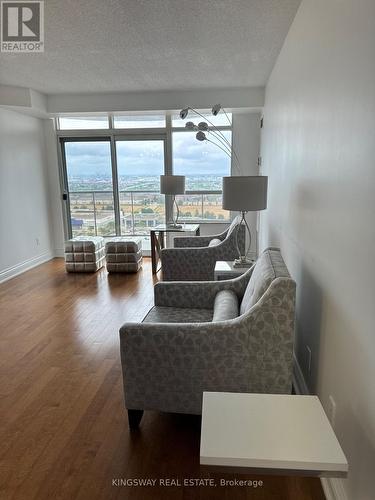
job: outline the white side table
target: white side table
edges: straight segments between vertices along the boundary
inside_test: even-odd
[[[200,458],[201,465],[230,470],[240,469],[246,472],[256,472],[276,474],[346,477],[348,469],[348,463],[318,398],[313,396],[232,393],[204,392],[203,400]]]
[[[223,280],[232,279],[237,277],[245,273],[250,267],[234,267],[233,261],[217,261],[215,266],[214,273],[214,280]]]

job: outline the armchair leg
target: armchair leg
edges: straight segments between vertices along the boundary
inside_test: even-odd
[[[145,411],[141,410],[128,409],[128,415],[129,429],[134,430],[138,428],[144,412]]]

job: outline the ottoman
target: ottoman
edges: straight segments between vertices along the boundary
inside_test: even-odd
[[[65,244],[65,263],[67,272],[96,272],[104,265],[105,255],[105,240],[101,237],[95,237],[79,236],[67,241]]]
[[[118,237],[112,238],[106,241],[105,249],[106,251],[106,261],[107,271],[110,273],[118,272],[127,273],[131,273],[138,272],[142,265],[143,260],[142,257],[142,240],[138,238],[134,239],[130,239],[127,237]]]

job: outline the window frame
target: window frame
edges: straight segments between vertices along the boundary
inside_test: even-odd
[[[173,175],[173,163],[172,138],[173,132],[191,132],[183,126],[172,126],[172,116],[175,112],[165,112],[166,126],[162,128],[114,128],[114,117],[118,113],[107,113],[109,129],[82,129],[60,130],[59,125],[59,117],[55,117],[55,126],[58,145],[58,157],[60,173],[60,182],[63,199],[64,225],[67,237],[72,238],[72,232],[69,189],[65,153],[64,142],[110,141],[112,177],[116,235],[121,235],[121,231],[118,174],[116,150],[116,140],[164,140],[164,174]],[[186,195],[207,195],[222,194],[222,190],[187,190]],[[167,220],[171,220],[173,198],[169,195],[165,195],[165,212]],[[225,224],[231,221],[231,215],[228,211],[228,218],[221,220],[208,220],[196,219],[195,223]],[[215,127],[209,126],[209,130],[217,129],[221,131],[230,131],[233,142],[233,127],[228,124]],[[78,116],[78,114],[71,114],[70,117]],[[81,118],[86,115],[80,114]]]

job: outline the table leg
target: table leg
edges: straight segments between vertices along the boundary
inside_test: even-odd
[[[158,233],[158,235],[156,238],[156,272],[160,271],[161,267],[157,268],[159,261],[161,261],[161,250],[165,247],[164,238],[165,236],[164,231],[160,230]]]
[[[155,231],[151,230],[150,232],[151,248],[152,268],[152,274],[156,274],[157,270],[157,265],[156,250],[157,252],[156,245],[156,236]]]
[[[161,250],[165,247],[164,240],[164,231],[160,230],[157,235],[155,231],[150,231],[151,239],[151,246],[152,268],[152,273],[155,274],[161,269],[161,266],[158,270],[158,264],[161,257]]]

